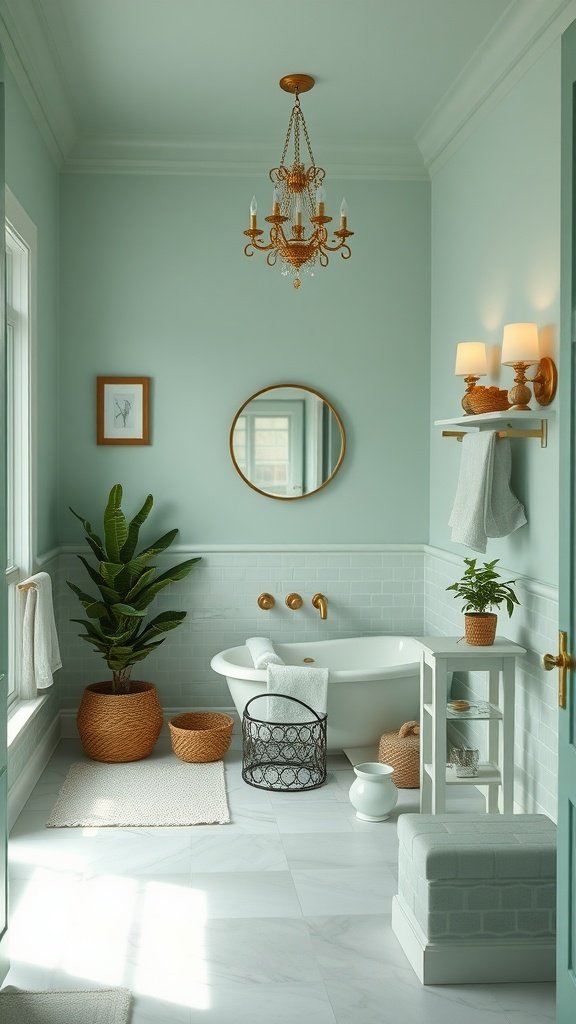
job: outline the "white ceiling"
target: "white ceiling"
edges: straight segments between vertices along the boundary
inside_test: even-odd
[[[513,30],[520,45],[528,27],[533,32],[538,11],[543,22],[568,0],[209,0],[0,0],[0,38],[10,65],[24,73],[37,115],[44,118],[64,164],[146,161],[171,163],[233,161],[246,166],[280,152],[292,99],[277,87],[280,75],[301,70],[316,77],[316,88],[301,99],[318,161],[326,155],[340,160],[341,166],[395,166],[414,173],[425,167],[419,145],[445,102],[466,91],[466,80]]]

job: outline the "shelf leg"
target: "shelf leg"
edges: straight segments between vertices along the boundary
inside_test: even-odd
[[[488,723],[488,761],[501,767],[500,754],[500,743],[501,721],[492,719]],[[499,699],[499,689],[500,671],[492,668],[489,672],[488,700],[491,704],[498,705]],[[499,812],[500,792],[501,787],[497,785],[488,785],[487,790],[487,809],[488,813],[494,814]]]
[[[439,814],[445,812],[446,800],[446,760],[447,756],[446,727],[447,677],[447,663],[445,659],[435,658],[433,664],[433,695],[432,699],[433,709],[432,752],[433,775],[432,798],[432,814]]]
[[[502,797],[501,801],[503,813],[513,813],[514,799],[514,726],[515,702],[514,691],[515,671],[514,658],[504,658],[502,665],[502,725],[500,733],[500,761],[502,776]]]
[[[424,768],[424,763],[432,763],[432,747],[431,724],[429,717],[424,711],[424,703],[432,703],[432,669],[426,661],[424,652],[421,657],[420,678],[420,782],[421,789],[420,794],[420,813],[432,813],[432,780]]]

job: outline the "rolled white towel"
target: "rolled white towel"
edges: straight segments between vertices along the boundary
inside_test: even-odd
[[[253,660],[255,669],[263,670],[267,668],[269,664],[284,665],[282,658],[276,652],[270,639],[263,637],[251,637],[246,640],[246,644]]]

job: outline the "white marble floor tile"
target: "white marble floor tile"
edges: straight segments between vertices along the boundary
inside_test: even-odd
[[[235,986],[218,986],[208,990],[208,1005],[205,1011],[192,1011],[193,1024],[210,1021],[210,1024],[292,1024],[336,1024],[336,1018],[323,984],[279,984],[245,983],[240,990]],[[347,1024],[355,1024],[351,1019]]]
[[[495,999],[506,1015],[506,1020],[518,1024],[544,1024],[555,1021],[555,986],[553,982],[547,983],[519,984],[502,984],[496,987]]]
[[[304,916],[362,914],[390,914],[392,899],[397,890],[397,883],[393,873],[386,865],[376,868],[364,868],[360,871],[353,869],[293,870],[292,874]]]
[[[227,830],[223,834],[215,832],[209,835],[193,836],[191,840],[191,866],[193,872],[232,872],[263,871],[288,871],[288,864],[280,835],[259,834],[247,835],[237,833],[230,835]]]
[[[351,818],[346,804],[333,800],[316,801],[309,803],[303,801],[297,804],[288,801],[288,797],[295,794],[287,794],[286,803],[278,803],[274,805],[274,809],[280,833],[309,833],[316,832],[325,833],[344,832],[352,830]]]
[[[307,834],[285,834],[281,837],[290,870],[299,870],[337,868],[347,868],[356,869],[375,868],[382,865],[396,866],[397,846],[396,841],[390,846],[382,842],[382,833],[372,832],[344,832],[340,834],[311,833]]]
[[[306,923],[300,918],[245,918],[230,920],[208,920],[204,930],[204,955],[209,985],[241,986],[246,983],[277,984],[315,984],[322,981],[319,968],[313,955],[312,943]]]
[[[232,872],[192,873],[189,884],[194,891],[202,895],[206,902],[206,913],[208,918],[287,917],[301,917],[301,911],[292,876],[289,871],[262,871],[258,872]]]

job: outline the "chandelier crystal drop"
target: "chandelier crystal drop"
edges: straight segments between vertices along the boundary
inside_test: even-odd
[[[346,240],[353,234],[347,227],[348,213],[346,199],[342,199],[339,229],[333,232],[333,240],[329,243],[327,226],[333,219],[325,214],[324,170],[315,164],[307,128],[300,104],[299,94],[313,88],[314,80],[310,75],[292,74],[280,79],[280,87],[295,96],[283,150],[279,166],[268,172],[274,186],[272,197],[272,213],[264,219],[269,224],[268,241],[262,238],[265,232],[257,227],[257,204],[254,196],[250,205],[250,227],[243,232],[250,240],[244,250],[246,256],[252,256],[255,251],[267,252],[267,265],[274,266],[280,256],[283,276],[292,275],[294,288],[301,286],[301,269],[313,276],[315,265],[326,267],[330,261],[328,253],[340,251],[342,258],[348,259],[352,252]],[[301,132],[305,140],[309,162],[306,167],[300,152]],[[293,154],[289,157],[290,140]]]

